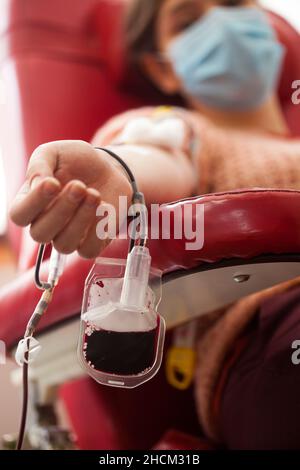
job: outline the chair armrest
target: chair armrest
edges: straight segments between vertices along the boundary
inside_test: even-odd
[[[149,239],[149,247],[154,267],[160,268],[163,273],[163,281],[168,281],[172,278],[184,277],[193,272],[209,273],[213,270],[218,271],[225,266],[230,268],[258,262],[263,266],[273,260],[285,266],[281,275],[280,270],[264,272],[248,290],[242,290],[231,298],[226,297],[224,303],[285,280],[294,278],[300,275],[299,265],[300,245],[300,192],[284,190],[244,190],[193,198],[161,206],[161,217],[172,215],[173,220],[180,225],[187,206],[191,207],[188,216],[194,228],[199,220],[198,207],[204,208],[204,246],[197,249],[187,250],[185,244],[191,241],[184,237],[177,240],[171,226],[170,239]],[[16,343],[23,334],[27,321],[40,295],[33,283],[33,270],[29,270],[14,281],[0,290],[0,338],[6,342],[8,347]],[[39,328],[40,332],[78,314],[80,310],[85,279],[93,262],[81,259],[76,255],[71,255],[64,273],[56,290],[53,301]],[[126,258],[128,240],[115,239],[103,252],[103,256],[117,258]],[[43,263],[42,272],[44,276],[47,269],[47,263]],[[214,283],[214,289],[221,287],[223,281],[219,280],[219,284]],[[201,282],[196,293],[201,294]]]

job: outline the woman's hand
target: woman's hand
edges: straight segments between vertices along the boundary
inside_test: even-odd
[[[114,160],[105,153],[95,149],[88,143],[81,141],[58,141],[42,145],[35,150],[30,159],[25,182],[14,200],[10,212],[11,219],[18,225],[23,226],[30,225],[30,233],[34,240],[40,243],[48,243],[52,241],[56,250],[67,254],[77,250],[81,256],[89,258],[97,256],[106,243],[97,238],[96,231],[97,220],[96,211],[101,201],[112,204],[117,208],[119,195],[131,197],[131,187],[124,172]]]

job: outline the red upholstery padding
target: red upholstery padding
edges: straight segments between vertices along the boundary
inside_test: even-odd
[[[90,379],[81,379],[62,385],[60,395],[65,405],[73,427],[76,431],[77,440],[80,449],[108,449],[112,450],[129,449],[149,449],[157,443],[165,432],[170,428],[180,429],[187,434],[200,435],[201,433],[194,405],[193,388],[183,392],[172,388],[165,380],[165,365],[164,363],[159,372],[153,379],[142,386],[131,390],[127,390],[102,386]],[[167,348],[169,343],[168,338],[166,342]]]
[[[95,16],[95,22],[101,42],[101,43],[105,45],[102,49],[102,58],[106,65],[110,78],[117,82],[119,82],[123,78],[126,65],[125,53],[124,22],[124,12],[129,1],[130,0],[119,0],[111,2],[111,0],[102,0],[101,5],[101,9],[98,9]]]
[[[284,45],[286,52],[281,79],[279,85],[279,96],[284,113],[292,135],[296,136],[300,136],[300,106],[292,103],[292,93],[296,90],[292,89],[292,82],[300,79],[300,35],[287,21],[277,14],[269,12],[271,22],[278,36],[279,41]]]
[[[176,208],[175,217],[182,217],[184,208],[188,203],[192,208],[192,223],[195,228],[196,206],[204,204],[205,213],[204,232],[204,247],[200,250],[186,251],[186,239],[174,239],[174,235],[171,231],[171,240],[149,240],[149,247],[154,265],[162,270],[164,274],[180,269],[187,270],[200,266],[203,262],[214,263],[226,259],[249,259],[261,255],[300,254],[300,192],[279,190],[245,190],[200,197],[162,206],[161,213],[170,214]],[[38,298],[39,294],[33,283],[33,270],[22,275],[0,291],[0,336],[9,346],[15,343],[24,333],[25,326]],[[44,316],[40,325],[40,330],[71,317],[80,311],[84,282],[92,263],[72,255],[57,288],[48,313]],[[127,240],[114,240],[102,254],[107,257],[125,258],[128,244]],[[47,263],[44,263],[42,275],[46,276]]]
[[[9,32],[18,28],[26,26],[43,25],[44,27],[68,30],[72,32],[82,32],[90,30],[94,15],[102,0],[63,0],[53,0],[49,1],[31,0],[26,1],[20,0],[6,0],[1,3],[2,12],[0,26],[0,34]],[[114,0],[114,3],[118,3],[118,0]]]

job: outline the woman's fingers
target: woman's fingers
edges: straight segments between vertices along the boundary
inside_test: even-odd
[[[31,235],[34,240],[41,243],[47,243],[53,240],[64,228],[76,213],[87,193],[87,189],[83,182],[73,180],[65,186],[48,210],[40,215],[32,224],[30,230]]]
[[[21,226],[27,226],[51,203],[58,194],[61,188],[61,186],[58,180],[52,177],[47,177],[39,181],[37,178],[33,181],[31,188],[29,181],[26,181],[17,195],[10,209],[10,216],[14,223]]]
[[[110,240],[105,238],[105,240],[98,238],[97,233],[97,220],[92,226],[91,226],[86,235],[82,240],[80,245],[77,250],[79,255],[84,258],[93,258],[97,257],[104,248],[109,244]]]
[[[72,253],[74,251],[79,247],[82,240],[87,233],[92,224],[93,226],[95,220],[97,207],[100,203],[101,199],[100,193],[96,190],[91,188],[87,190],[88,191],[84,200],[74,216],[63,230],[54,239],[54,247],[60,252],[66,254]]]
[[[60,183],[54,176],[56,166],[59,153],[57,143],[53,143],[45,144],[38,147],[33,153],[29,161],[28,168],[26,174],[26,180],[17,195],[10,209],[10,218],[18,225],[25,226],[31,223],[37,217],[39,213],[43,211],[58,193],[61,187]]]
[[[38,178],[42,179],[54,175],[60,151],[59,142],[51,142],[39,146],[35,149],[30,158],[26,174],[26,179],[31,186],[33,179]]]
[[[117,193],[131,195],[131,188],[126,177],[117,165],[116,167],[107,156],[96,150],[87,142],[75,141],[58,141],[42,145],[35,150],[29,162],[25,183],[19,192],[12,205],[10,212],[11,219],[18,225],[24,226],[31,225],[30,232],[34,240],[40,243],[46,243],[53,241],[58,251],[69,253],[76,250],[85,257],[89,258],[97,255],[107,242],[98,239],[96,234],[97,220],[97,208],[100,203],[100,190],[105,199],[117,207]]]

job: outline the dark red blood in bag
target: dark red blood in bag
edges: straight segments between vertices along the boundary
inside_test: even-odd
[[[152,367],[155,360],[158,327],[149,331],[137,332],[119,332],[103,330],[104,329],[93,331],[91,335],[85,335],[85,344],[84,351],[86,360],[95,370],[108,373],[120,375],[137,375]]]

